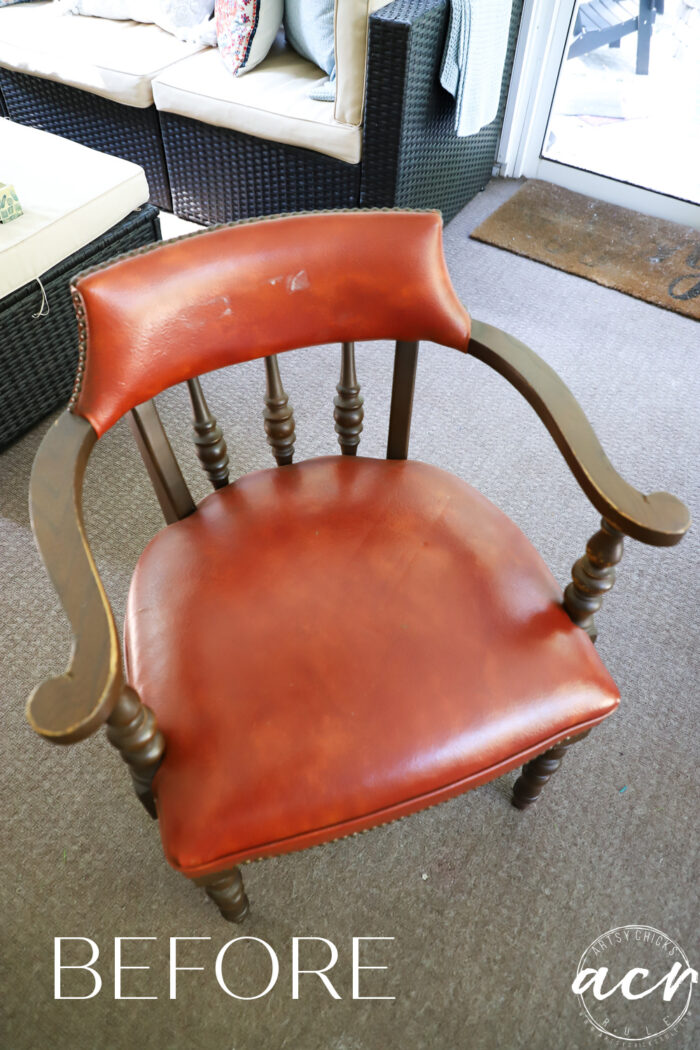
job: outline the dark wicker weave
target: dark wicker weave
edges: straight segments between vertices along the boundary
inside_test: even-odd
[[[100,151],[132,161],[144,169],[148,180],[151,203],[169,212],[173,209],[157,112],[154,105],[144,109],[121,104],[81,90],[49,80],[0,68],[0,90],[4,96],[9,115],[12,120],[56,134]]]
[[[498,114],[492,123],[471,137],[459,138],[454,131],[455,101],[439,84],[439,73],[449,12],[449,0],[396,0],[371,16],[368,51],[367,93],[363,145],[361,204],[370,207],[437,207],[448,222],[488,182],[496,155],[511,74],[523,0],[514,0]]]
[[[0,118],[4,117],[8,117],[8,112],[6,104],[5,104],[3,95],[0,89]]]
[[[180,217],[207,225],[270,214],[320,209],[353,207],[359,203],[360,165],[352,165],[313,151],[269,141],[162,111],[160,118],[171,183],[174,211]]]
[[[39,311],[42,299],[40,286],[34,281],[0,299],[0,447],[4,447],[30,428],[57,405],[68,402],[74,383],[78,357],[78,333],[69,288],[70,278],[81,270],[160,238],[160,227],[157,209],[146,204],[101,236],[42,275],[42,281],[50,309],[48,316],[35,318],[31,316]]]
[[[523,1],[514,0],[499,112],[493,123],[470,138],[458,138],[454,131],[455,102],[439,85],[439,73],[449,10],[449,0],[395,0],[370,18],[366,110],[362,163],[354,166],[309,150],[283,145],[168,113],[160,114],[175,211],[181,217],[208,224],[286,211],[371,206],[435,207],[441,209],[447,222],[490,178],[498,144]]]

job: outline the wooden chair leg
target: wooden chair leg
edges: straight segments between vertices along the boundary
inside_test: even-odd
[[[562,760],[571,744],[583,739],[587,736],[590,730],[565,740],[527,763],[523,768],[520,776],[514,786],[511,802],[517,808],[523,810],[534,804],[538,799],[544,787],[554,773],[559,769]]]
[[[197,884],[204,887],[208,896],[212,899],[217,906],[223,918],[230,922],[241,923],[249,913],[249,902],[245,891],[241,874],[238,866],[232,869],[195,880]]]

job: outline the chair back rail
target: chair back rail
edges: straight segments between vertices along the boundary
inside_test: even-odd
[[[369,211],[351,213],[335,212],[277,217],[215,229],[158,245],[78,276],[73,287],[82,343],[79,379],[71,401],[71,411],[89,420],[99,437],[128,411],[175,384],[231,364],[321,344],[390,339],[412,342],[425,339],[466,351],[471,323],[451,284],[442,253],[442,223],[438,212]],[[268,365],[268,381],[276,390],[275,364]]]

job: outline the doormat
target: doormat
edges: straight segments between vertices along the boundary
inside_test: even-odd
[[[472,238],[507,250],[696,319],[700,319],[700,231],[600,201],[545,182],[529,181],[471,234]]]

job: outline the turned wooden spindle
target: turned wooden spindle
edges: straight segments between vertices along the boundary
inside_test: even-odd
[[[121,696],[107,720],[107,735],[110,742],[120,753],[130,770],[137,796],[152,817],[158,817],[150,785],[164,755],[165,745],[163,736],[157,726],[155,716],[149,707],[143,704],[134,690],[126,685]]]
[[[360,441],[364,418],[363,398],[360,394],[360,386],[357,380],[354,342],[342,343],[342,354],[340,380],[336,388],[338,394],[334,399],[334,410],[335,430],[338,436],[338,441],[343,455],[355,455]]]
[[[239,868],[236,867],[228,871],[211,876],[196,880],[198,884],[203,885],[207,894],[216,904],[223,918],[230,922],[241,923],[249,912],[249,902],[245,891],[241,874]]]
[[[266,382],[265,410],[263,414],[264,424],[268,443],[279,466],[291,464],[294,452],[295,436],[295,426],[293,410],[282,384],[276,355],[265,358]]]
[[[524,766],[518,779],[515,784],[511,801],[516,808],[523,810],[534,804],[538,799],[544,787],[555,772],[559,769],[561,762],[569,747],[574,743],[585,738],[591,730],[587,730],[577,736],[566,739],[559,744],[533,759]]]
[[[586,631],[594,643],[597,638],[597,630],[594,615],[600,608],[604,597],[611,589],[615,581],[615,566],[620,562],[623,552],[624,535],[604,518],[601,521],[601,529],[592,536],[587,545],[585,555],[576,561],[572,570],[572,581],[565,590],[564,603],[567,612],[572,621]]]
[[[216,419],[210,411],[198,378],[187,380],[193,411],[193,420],[194,442],[197,455],[203,468],[216,490],[229,484],[229,460],[225,439]]]

